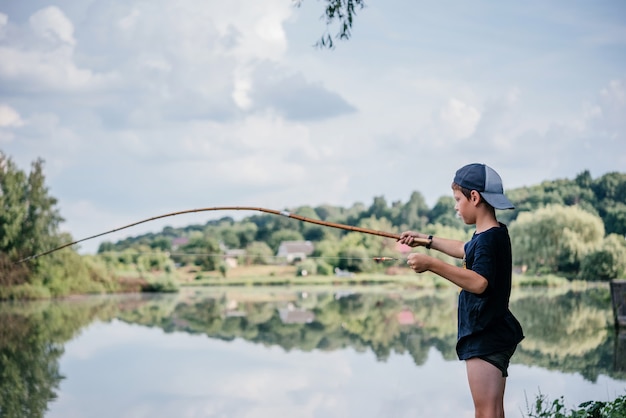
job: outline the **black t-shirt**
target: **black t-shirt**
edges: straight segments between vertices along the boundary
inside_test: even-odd
[[[500,222],[500,227],[495,227],[478,234],[474,234],[471,240],[465,244],[465,267],[478,273],[488,281],[488,286],[482,294],[475,294],[464,290],[460,293],[458,303],[458,337],[456,349],[459,359],[464,360],[474,357],[491,354],[511,348],[516,345],[524,338],[521,326],[509,309],[509,301],[511,289],[512,263],[511,245],[508,231],[505,225]]]

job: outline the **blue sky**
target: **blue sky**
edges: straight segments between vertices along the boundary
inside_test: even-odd
[[[322,2],[307,0],[297,9],[290,0],[241,1],[167,0],[111,2],[100,0],[6,0],[0,3],[0,149],[26,171],[33,160],[43,157],[48,184],[66,221],[61,227],[78,239],[167,212],[214,206],[242,205],[281,209],[303,205],[371,203],[375,195],[405,202],[414,190],[422,192],[430,206],[447,193],[455,170],[468,162],[485,162],[502,175],[505,189],[536,184],[544,180],[573,177],[588,169],[594,178],[626,167],[626,5],[623,1],[431,2],[370,1],[357,15],[352,39],[329,51],[312,47],[324,31]],[[112,240],[162,228],[202,222],[225,212],[170,218],[102,238]],[[83,244],[83,251],[94,251],[101,240]]]

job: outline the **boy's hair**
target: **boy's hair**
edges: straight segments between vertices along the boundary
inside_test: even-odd
[[[469,200],[471,196],[471,190],[463,187],[454,182],[453,181],[451,186],[452,190],[458,190]]]
[[[458,190],[469,200],[471,196],[471,192],[472,190],[461,186],[454,182],[451,184],[452,190]],[[494,213],[496,209],[492,206],[485,200],[480,192],[478,192],[481,198],[481,203],[483,203],[489,207],[489,208],[494,209]]]

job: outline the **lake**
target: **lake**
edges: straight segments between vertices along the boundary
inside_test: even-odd
[[[456,357],[456,292],[452,290],[398,290],[372,287],[328,288],[249,287],[245,288],[183,288],[179,294],[86,296],[54,301],[0,304],[0,416],[7,417],[294,417],[474,417],[464,366]],[[507,418],[527,416],[528,406],[540,392],[552,400],[562,396],[569,409],[587,400],[609,401],[623,394],[626,388],[626,340],[614,331],[608,286],[583,290],[561,289],[513,289],[511,308],[524,327],[526,337],[511,361],[505,401]]]

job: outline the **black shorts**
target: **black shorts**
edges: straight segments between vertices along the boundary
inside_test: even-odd
[[[517,345],[512,348],[502,351],[494,353],[488,355],[478,356],[477,357],[493,365],[499,369],[502,373],[503,378],[508,376],[508,368],[511,358],[516,350]]]

